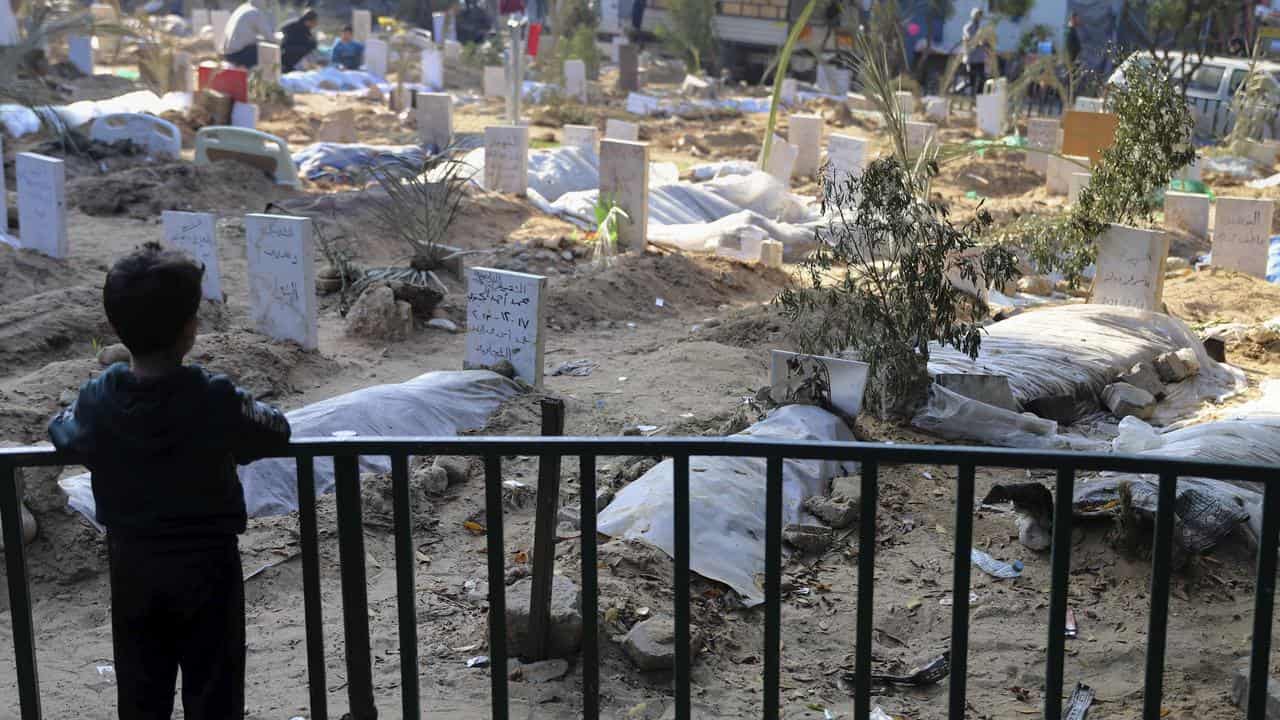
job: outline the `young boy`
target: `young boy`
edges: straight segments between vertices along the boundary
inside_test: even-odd
[[[353,40],[353,28],[349,25],[342,28],[341,39],[333,47],[331,55],[331,63],[342,69],[349,70],[357,70],[363,65],[364,45]]]
[[[81,388],[77,401],[51,421],[49,434],[57,449],[82,455],[91,471],[97,518],[106,528],[110,565],[113,641],[121,720],[167,720],[173,714],[176,674],[181,668],[185,717],[189,720],[230,720],[244,716],[245,608],[237,535],[246,529],[246,508],[235,468],[285,446],[291,434],[282,412],[256,401],[227,378],[181,362],[195,342],[203,268],[186,255],[151,242],[118,261],[107,274],[102,296],[108,320],[132,355],[132,364],[117,363]]]

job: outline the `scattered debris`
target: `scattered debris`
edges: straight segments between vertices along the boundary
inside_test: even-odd
[[[971,561],[989,575],[999,579],[1008,579],[1020,577],[1023,566],[1020,560],[1009,563],[997,560],[983,551],[973,548],[971,552]]]
[[[818,525],[811,525],[793,524],[786,526],[783,530],[783,539],[792,546],[804,552],[811,553],[819,553],[829,548],[834,541],[834,534],[831,528]]]
[[[1183,348],[1176,351],[1164,353],[1155,359],[1154,366],[1162,381],[1166,383],[1177,383],[1200,372],[1200,362],[1193,349],[1189,348]]]
[[[1124,382],[1116,382],[1105,387],[1102,393],[1102,400],[1105,406],[1116,416],[1122,418],[1130,416],[1134,416],[1145,420],[1150,419],[1154,412],[1156,404],[1156,399],[1150,392]]]
[[[1051,546],[1052,537],[1051,533],[1053,510],[1053,498],[1047,487],[1038,482],[1014,484],[994,485],[981,504],[988,505],[1011,502],[1018,516],[1019,541],[1028,548],[1037,551],[1043,551]]]
[[[1085,720],[1089,710],[1095,698],[1095,693],[1090,687],[1079,682],[1069,699],[1063,716],[1064,720]]]
[[[874,681],[886,683],[893,685],[921,687],[934,684],[947,677],[950,671],[949,651],[944,651],[941,655],[913,669],[906,674],[900,675],[873,672],[870,678]]]
[[[591,375],[593,371],[599,367],[598,363],[592,361],[588,359],[579,359],[565,362],[553,369],[550,375],[555,376],[587,377]]]

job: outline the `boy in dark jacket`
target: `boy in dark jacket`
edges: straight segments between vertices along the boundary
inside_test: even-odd
[[[181,362],[195,342],[203,268],[185,254],[150,243],[117,262],[107,274],[102,296],[108,320],[132,355],[132,366],[119,362],[81,388],[77,401],[51,421],[49,433],[56,448],[82,456],[91,472],[97,520],[106,527],[110,564],[113,641],[121,720],[166,720],[172,716],[177,671],[181,668],[185,717],[191,720],[228,720],[244,716],[245,607],[237,537],[247,526],[243,491],[234,468],[282,448],[291,437],[288,422],[279,410],[257,402],[227,378]]]

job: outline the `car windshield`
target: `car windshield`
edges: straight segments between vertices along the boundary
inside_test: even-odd
[[[1221,82],[1225,73],[1225,68],[1221,66],[1209,65],[1201,65],[1192,75],[1188,83],[1188,90],[1212,93],[1216,94],[1221,86]]]

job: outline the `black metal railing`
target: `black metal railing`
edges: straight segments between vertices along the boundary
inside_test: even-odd
[[[484,459],[489,605],[491,704],[494,720],[508,719],[502,483],[502,457],[580,458],[583,628],[582,668],[583,718],[598,720],[600,692],[597,616],[596,510],[596,458],[603,456],[660,456],[674,459],[674,616],[676,625],[674,683],[676,718],[690,719],[690,538],[689,463],[694,455],[765,458],[766,545],[763,717],[777,720],[780,710],[783,467],[785,459],[861,462],[855,665],[854,718],[867,719],[871,710],[873,603],[879,468],[883,465],[922,464],[957,466],[949,718],[965,718],[970,575],[976,467],[1056,470],[1044,703],[1046,720],[1061,720],[1074,482],[1078,472],[1114,471],[1158,476],[1159,490],[1154,542],[1143,718],[1157,720],[1161,712],[1176,487],[1179,476],[1255,482],[1264,484],[1262,533],[1259,539],[1247,718],[1265,719],[1280,514],[1278,468],[1133,456],[965,447],[793,442],[715,438],[467,438],[298,440],[282,456],[296,458],[311,718],[327,719],[313,462],[331,456],[334,462],[349,709],[355,720],[375,717],[358,457],[390,457],[394,499],[394,534],[403,718],[421,718],[414,587],[415,560],[411,530],[408,460],[410,456],[458,455]],[[32,605],[21,529],[17,467],[73,464],[77,460],[48,450],[0,449],[0,508],[22,720],[41,719]]]

